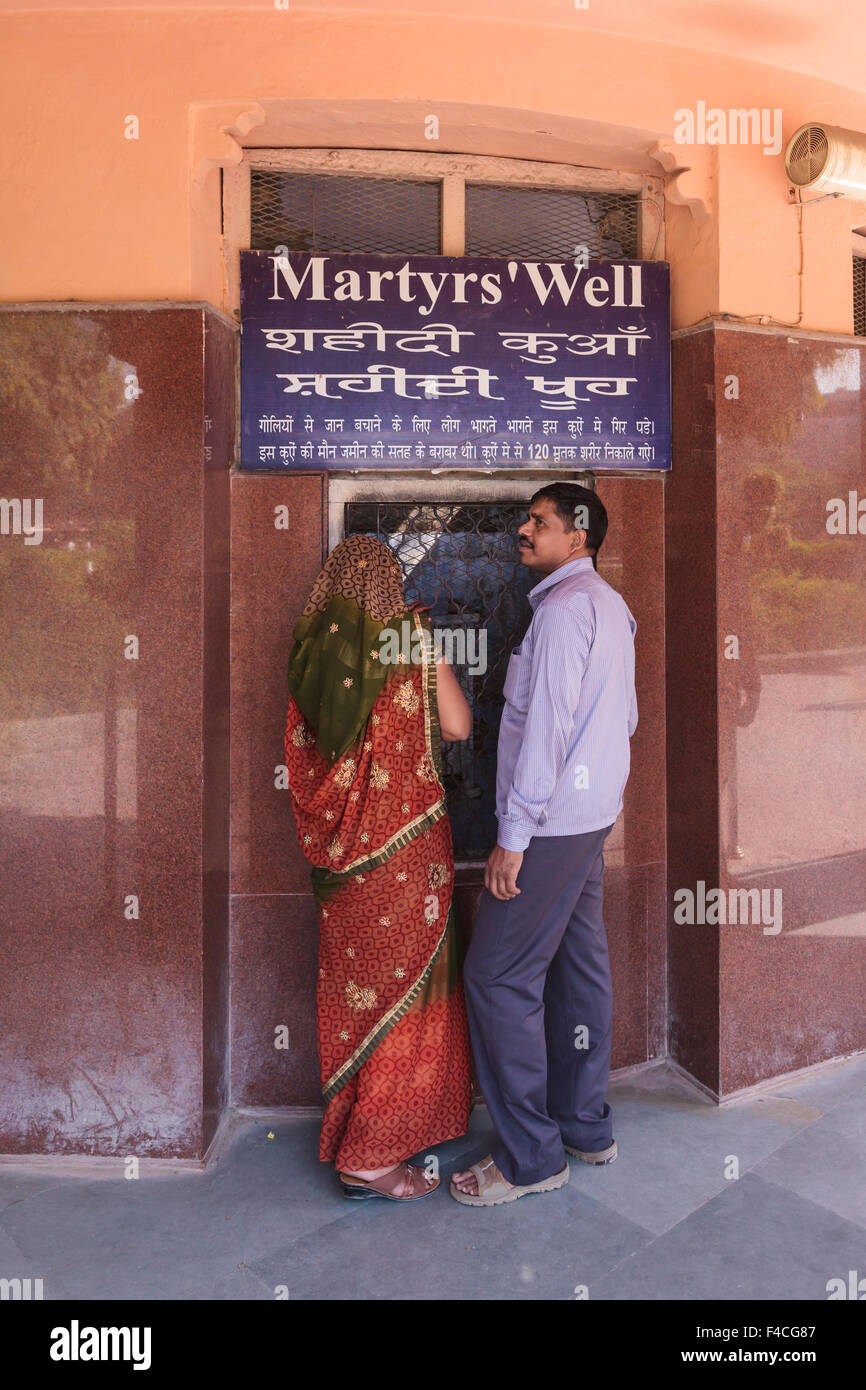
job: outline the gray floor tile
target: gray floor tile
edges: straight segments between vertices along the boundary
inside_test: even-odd
[[[434,1196],[416,1204],[348,1203],[341,1195],[331,1165],[318,1162],[319,1118],[249,1122],[209,1173],[164,1174],[127,1181],[119,1177],[61,1177],[10,1170],[0,1172],[0,1276],[44,1279],[44,1298],[274,1300],[277,1286],[286,1285],[291,1299],[572,1299],[577,1286],[588,1285],[595,1299],[825,1298],[827,1279],[866,1272],[866,1212],[861,1191],[866,1142],[863,1096],[866,1068],[858,1060],[782,1089],[719,1108],[666,1067],[614,1080],[609,1091],[620,1158],[600,1169],[570,1159],[570,1182],[564,1189],[488,1210],[462,1208],[447,1195],[448,1175],[489,1153],[493,1134],[486,1108],[474,1109],[468,1134],[436,1148],[444,1185]],[[742,1178],[725,1180],[725,1159],[736,1154]]]
[[[866,1143],[866,1088],[860,1086],[856,1093],[837,1103],[826,1112],[826,1120],[851,1139]],[[824,1154],[824,1160],[830,1155]]]
[[[0,1228],[0,1276],[9,1279],[28,1279],[44,1278],[44,1272],[36,1268],[9,1234]]]
[[[182,1298],[234,1276],[238,1268],[344,1214],[346,1206],[328,1165],[317,1163],[314,1139],[318,1128],[294,1121],[272,1129],[276,1138],[268,1142],[264,1126],[244,1133],[212,1173],[137,1179],[71,1179],[1,1213],[0,1224],[33,1263],[44,1267],[56,1296],[87,1299]]]
[[[820,1112],[801,1101],[782,1097],[765,1097],[729,1107],[719,1107],[673,1074],[658,1069],[644,1078],[614,1080],[608,1092],[619,1156],[613,1164],[595,1168],[576,1159],[572,1159],[572,1184],[582,1193],[589,1195],[654,1233],[662,1234],[727,1187],[726,1166],[735,1156],[741,1175],[818,1118]]]
[[[376,1200],[356,1204],[350,1217],[308,1236],[254,1264],[253,1269],[266,1286],[287,1285],[292,1299],[373,1300],[431,1299],[436,1300],[569,1300],[578,1284],[585,1285],[651,1238],[639,1227],[585,1197],[569,1198],[568,1189],[525,1197],[514,1203],[489,1209],[466,1208],[455,1202],[442,1186],[434,1195],[407,1206]]]
[[[15,1171],[9,1170],[0,1170],[0,1218],[7,1207],[25,1202],[42,1193],[59,1186],[69,1180],[28,1173],[19,1170]]]
[[[855,1103],[839,1106],[755,1167],[755,1172],[866,1228],[866,1120],[860,1099]]]
[[[607,1300],[827,1300],[827,1281],[837,1277],[847,1280],[850,1268],[866,1273],[866,1233],[858,1226],[750,1172],[692,1215],[590,1286],[590,1299]]]
[[[781,1083],[772,1089],[772,1095],[784,1095],[805,1101],[826,1113],[841,1102],[845,1102],[855,1095],[866,1096],[866,1057],[859,1057],[831,1065],[811,1076]]]
[[[244,1266],[224,1275],[220,1275],[210,1285],[198,1280],[187,1291],[176,1296],[186,1301],[274,1301],[274,1292],[265,1287],[251,1268]]]

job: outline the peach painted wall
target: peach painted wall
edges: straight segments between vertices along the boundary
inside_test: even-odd
[[[679,48],[647,39],[646,6],[633,5],[636,37],[624,32],[623,6],[509,5],[508,18],[480,17],[440,1],[439,14],[294,11],[238,1],[238,6],[71,9],[66,4],[0,15],[4,76],[0,94],[0,185],[6,228],[0,283],[2,301],[206,301],[224,307],[219,251],[219,165],[238,162],[241,139],[278,144],[350,145],[497,154],[669,173],[666,253],[673,266],[673,327],[684,327],[711,313],[759,315],[817,330],[851,332],[850,230],[866,223],[866,203],[834,198],[799,212],[787,203],[782,153],[766,156],[758,147],[677,145],[673,138],[676,110],[697,105],[781,109],[782,143],[809,118],[866,130],[866,94],[770,63],[790,60],[791,35],[767,36],[765,64],[686,46],[707,41],[698,18],[682,10]],[[438,113],[442,122],[439,141],[424,139],[423,119]],[[139,139],[125,139],[124,121],[137,115]],[[800,300],[800,216],[803,224],[802,319]],[[600,32],[615,10],[617,34]]]

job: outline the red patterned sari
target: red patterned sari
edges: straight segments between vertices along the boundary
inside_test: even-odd
[[[405,610],[423,660],[394,664],[375,677],[378,689],[350,746],[332,758],[333,749],[320,750],[322,733],[291,696],[285,735],[285,750],[294,814],[302,850],[310,861],[320,920],[317,1031],[324,1104],[319,1157],[349,1171],[387,1167],[467,1131],[471,1101],[469,1038],[458,966],[453,905],[453,849],[441,775],[435,668],[421,617]],[[364,597],[332,582],[319,609],[335,642],[348,627],[348,646],[341,650],[342,669],[361,672],[351,604]],[[371,556],[371,569],[384,562],[368,548],[384,545],[365,537],[351,537],[358,554]],[[331,719],[325,742],[338,742]],[[347,675],[341,685],[352,686],[355,678]]]

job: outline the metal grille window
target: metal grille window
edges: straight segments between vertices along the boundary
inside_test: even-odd
[[[638,254],[638,218],[640,203],[636,194],[588,194],[568,189],[541,189],[469,183],[466,188],[466,254],[472,256],[512,256],[526,258],[573,258],[577,246],[586,246],[592,258],[636,258]]]
[[[866,257],[854,255],[853,260],[853,296],[854,318],[854,334],[862,336],[866,335]]]
[[[443,649],[473,710],[473,729],[468,741],[441,744],[456,860],[475,861],[485,858],[496,842],[495,793],[497,737],[502,707],[502,688],[511,651],[519,642],[533,614],[525,594],[539,579],[519,562],[516,529],[527,519],[526,503],[422,502],[358,502],[345,504],[345,534],[363,533],[380,539],[390,547],[402,567],[406,600],[431,605],[431,624],[442,632]]]
[[[250,174],[250,249],[269,250],[278,245],[315,254],[365,253],[440,255],[442,238],[441,183],[433,180],[384,179],[323,174],[306,174],[252,167]],[[529,188],[488,184],[465,184],[465,255],[574,258],[576,246],[586,246],[591,258],[634,258],[638,256],[640,198],[634,193],[586,193],[571,189]]]
[[[440,186],[439,182],[304,174],[252,168],[250,188],[251,220],[250,249],[269,250],[283,243],[289,250],[323,254],[353,253],[438,255],[440,247]]]

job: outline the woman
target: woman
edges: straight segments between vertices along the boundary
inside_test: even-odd
[[[400,566],[386,544],[364,535],[350,535],[335,548],[314,584],[309,602],[295,629],[289,664],[289,704],[284,747],[300,847],[311,862],[320,929],[317,1030],[325,1108],[319,1147],[320,1160],[333,1161],[346,1197],[410,1200],[430,1195],[439,1178],[405,1161],[408,1156],[466,1132],[471,1104],[470,1050],[452,904],[453,851],[442,783],[439,739],[460,740],[471,733],[471,713],[448,662],[433,662],[429,624],[405,603]]]

